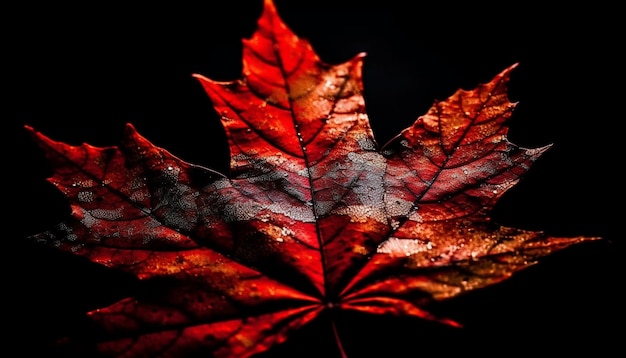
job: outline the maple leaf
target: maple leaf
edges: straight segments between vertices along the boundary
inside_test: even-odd
[[[299,38],[282,22],[271,0],[266,0],[256,33],[243,44],[243,79],[224,83],[196,75],[211,99],[226,131],[231,157],[229,176],[186,162],[147,141],[128,123],[120,146],[101,148],[85,144],[74,146],[55,141],[26,126],[53,165],[54,173],[49,180],[70,200],[71,216],[51,230],[31,236],[31,240],[79,255],[104,266],[126,272],[152,284],[147,294],[126,298],[87,314],[95,328],[84,341],[69,340],[81,348],[107,356],[185,356],[204,352],[217,357],[249,357],[286,341],[293,333],[321,316],[332,321],[338,312],[354,311],[368,314],[414,317],[460,327],[456,321],[430,313],[427,305],[505,280],[547,254],[597,237],[554,237],[538,232],[502,226],[492,221],[488,215],[496,202],[550,146],[533,149],[520,147],[508,141],[506,123],[516,105],[507,99],[507,84],[514,64],[474,90],[459,90],[444,101],[435,102],[428,112],[381,148],[375,140],[364,107],[361,72],[364,54],[334,66],[321,61],[307,41]],[[335,330],[339,351],[346,357],[339,335]]]

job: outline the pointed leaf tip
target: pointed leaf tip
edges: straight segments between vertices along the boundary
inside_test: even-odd
[[[36,137],[39,132],[32,126],[28,125],[24,125],[24,128],[31,136]]]
[[[125,134],[132,134],[137,133],[137,131],[135,127],[132,123],[126,123],[124,128]]]
[[[264,10],[271,11],[275,13],[276,12],[276,8],[274,3],[273,0],[264,0]]]

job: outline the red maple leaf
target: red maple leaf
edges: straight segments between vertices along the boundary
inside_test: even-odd
[[[444,101],[434,103],[428,112],[381,148],[374,139],[363,102],[361,71],[363,54],[337,66],[321,62],[307,41],[300,39],[281,21],[271,0],[266,0],[256,33],[244,43],[242,80],[221,83],[197,75],[220,115],[227,135],[231,156],[229,176],[185,162],[145,139],[129,123],[120,146],[100,148],[85,144],[73,146],[52,140],[26,126],[53,165],[54,174],[49,180],[70,200],[71,216],[51,230],[29,237],[33,240],[85,257],[93,262],[132,274],[151,285],[146,294],[126,298],[87,314],[94,327],[83,339],[68,338],[75,347],[106,356],[187,356],[205,352],[215,357],[248,357],[265,351],[287,340],[296,330],[321,317],[333,321],[340,312],[356,311],[368,314],[414,317],[459,327],[454,320],[432,314],[427,305],[502,281],[547,254],[597,237],[563,238],[496,224],[488,216],[496,201],[511,188],[549,146],[534,149],[522,148],[508,141],[506,122],[516,105],[507,99],[507,84],[514,64],[472,91],[459,90]],[[339,351],[345,356],[338,333],[335,329]]]

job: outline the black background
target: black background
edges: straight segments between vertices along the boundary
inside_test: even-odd
[[[310,42],[323,60],[334,64],[365,51],[364,81],[366,106],[377,141],[381,145],[424,113],[435,99],[445,99],[458,88],[470,89],[486,81],[511,64],[519,62],[509,85],[511,100],[520,102],[510,122],[509,140],[526,147],[555,144],[496,206],[493,216],[502,224],[547,232],[556,236],[603,236],[606,241],[582,245],[554,254],[505,282],[438,305],[433,309],[466,325],[462,331],[399,318],[348,316],[337,323],[350,356],[404,356],[468,354],[476,352],[489,356],[549,352],[564,354],[586,350],[603,357],[623,350],[619,341],[623,335],[623,276],[617,272],[625,241],[620,228],[623,210],[622,152],[623,85],[618,76],[624,63],[618,49],[624,45],[618,26],[618,10],[600,4],[549,8],[514,2],[503,6],[435,4],[414,4],[410,2],[306,1],[276,1],[278,11],[290,28]],[[263,2],[242,0],[195,7],[180,4],[116,5],[105,3],[85,6],[33,5],[24,2],[6,9],[3,34],[3,127],[5,197],[4,274],[4,302],[10,342],[19,352],[42,351],[46,343],[75,327],[84,311],[109,304],[133,292],[135,282],[125,275],[108,271],[74,256],[26,244],[23,237],[49,228],[70,213],[61,195],[44,180],[52,173],[43,155],[22,129],[26,123],[52,138],[72,144],[115,145],[121,137],[124,124],[130,121],[147,139],[187,161],[227,172],[228,154],[224,134],[207,96],[191,74],[198,73],[217,80],[238,79],[241,69],[241,39],[253,33]],[[306,328],[266,356],[299,356],[301,352],[328,357],[337,357],[329,326],[319,323]]]

